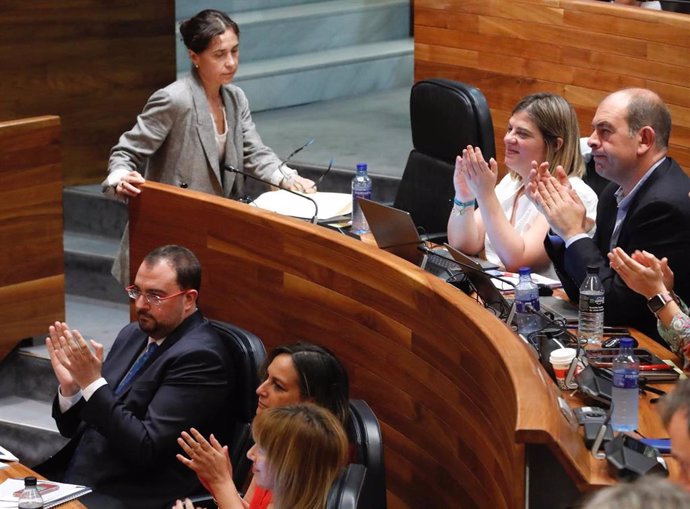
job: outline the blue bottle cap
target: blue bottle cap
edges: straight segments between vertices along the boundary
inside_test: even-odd
[[[531,269],[528,267],[523,267],[519,268],[518,272],[520,276],[525,275],[531,275]]]
[[[634,346],[634,339],[630,337],[624,337],[622,339],[621,337],[619,344],[621,349],[622,348],[633,348]]]

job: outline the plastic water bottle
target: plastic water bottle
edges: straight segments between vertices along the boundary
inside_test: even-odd
[[[594,266],[587,266],[587,275],[580,288],[578,326],[578,338],[581,343],[587,343],[601,346],[603,338],[604,314],[604,288],[598,275],[599,269]]]
[[[356,234],[363,234],[369,231],[368,225],[361,208],[357,200],[359,198],[371,199],[372,193],[372,182],[370,178],[367,174],[367,163],[359,163],[357,166],[357,171],[355,176],[352,180],[352,197],[353,201],[352,208],[352,222],[351,231]]]
[[[524,267],[519,269],[519,280],[515,292],[516,316],[517,321],[518,333],[527,338],[530,333],[540,330],[541,326],[540,316],[532,311],[540,310],[538,287],[536,283],[532,280],[530,268]]]
[[[621,338],[619,355],[614,358],[612,367],[613,375],[612,401],[613,405],[611,420],[613,431],[633,431],[638,428],[639,374],[639,362],[634,353],[634,344],[632,338]]]
[[[45,506],[43,500],[37,488],[37,481],[36,477],[25,477],[24,482],[24,488],[18,500],[18,509],[41,509]]]

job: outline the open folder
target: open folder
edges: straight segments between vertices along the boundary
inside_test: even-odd
[[[47,509],[53,508],[78,498],[92,491],[90,488],[78,485],[39,480],[38,487],[44,502],[44,508]],[[24,479],[8,479],[0,484],[0,509],[17,509],[19,494],[24,488]]]
[[[352,210],[352,198],[350,194],[344,193],[318,192],[306,195],[295,194],[284,190],[265,192],[252,202],[256,206],[263,209],[294,217],[309,219],[313,217],[315,213],[314,203],[310,199],[317,203],[318,209],[317,220],[327,220],[350,214]]]

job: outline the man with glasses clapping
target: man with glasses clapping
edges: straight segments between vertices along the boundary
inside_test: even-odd
[[[192,252],[181,246],[163,246],[150,252],[139,267],[134,284],[125,289],[135,306],[137,320],[120,331],[104,363],[102,345],[92,340],[88,343],[77,330],[70,329],[65,322],[57,322],[49,328],[50,336],[46,340],[52,366],[59,383],[58,394],[53,403],[53,414],[61,434],[72,439],[70,443],[38,470],[53,480],[89,486],[95,491],[84,499],[87,506],[100,507],[154,508],[166,506],[167,502],[190,495],[199,489],[197,476],[176,461],[177,438],[182,431],[191,427],[222,435],[230,425],[227,404],[232,388],[229,382],[231,361],[222,341],[196,307],[202,274],[200,263]]]

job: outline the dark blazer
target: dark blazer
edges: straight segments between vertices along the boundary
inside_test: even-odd
[[[686,301],[690,296],[690,266],[687,262],[690,251],[690,179],[674,160],[667,157],[637,192],[622,224],[617,245],[630,254],[636,250],[646,250],[659,258],[668,257],[669,264],[675,275],[675,292]],[[622,280],[609,265],[607,255],[617,213],[617,204],[614,194],[618,186],[612,183],[605,188],[599,199],[596,223],[597,227],[594,237],[576,241],[567,250],[562,246],[554,246],[548,236],[545,240],[545,247],[568,296],[574,303],[579,301],[579,288],[585,277],[587,265],[597,265],[606,293],[604,318],[606,324],[632,326],[661,342],[656,326],[656,317],[646,308],[646,299],[628,288]]]
[[[176,441],[182,431],[194,426],[205,435],[214,432],[222,438],[229,425],[228,403],[233,385],[229,353],[209,323],[197,311],[172,332],[149,360],[128,390],[118,397],[113,391],[147,343],[147,336],[136,323],[131,323],[120,332],[103,366],[103,375],[108,383],[97,390],[88,402],[83,399],[62,415],[55,399],[52,413],[62,434],[73,439],[57,456],[63,455],[65,470],[63,481],[90,486],[97,492],[119,499],[129,508],[151,509],[169,507],[170,502],[199,490],[196,474],[179,462],[174,455],[182,451]]]

